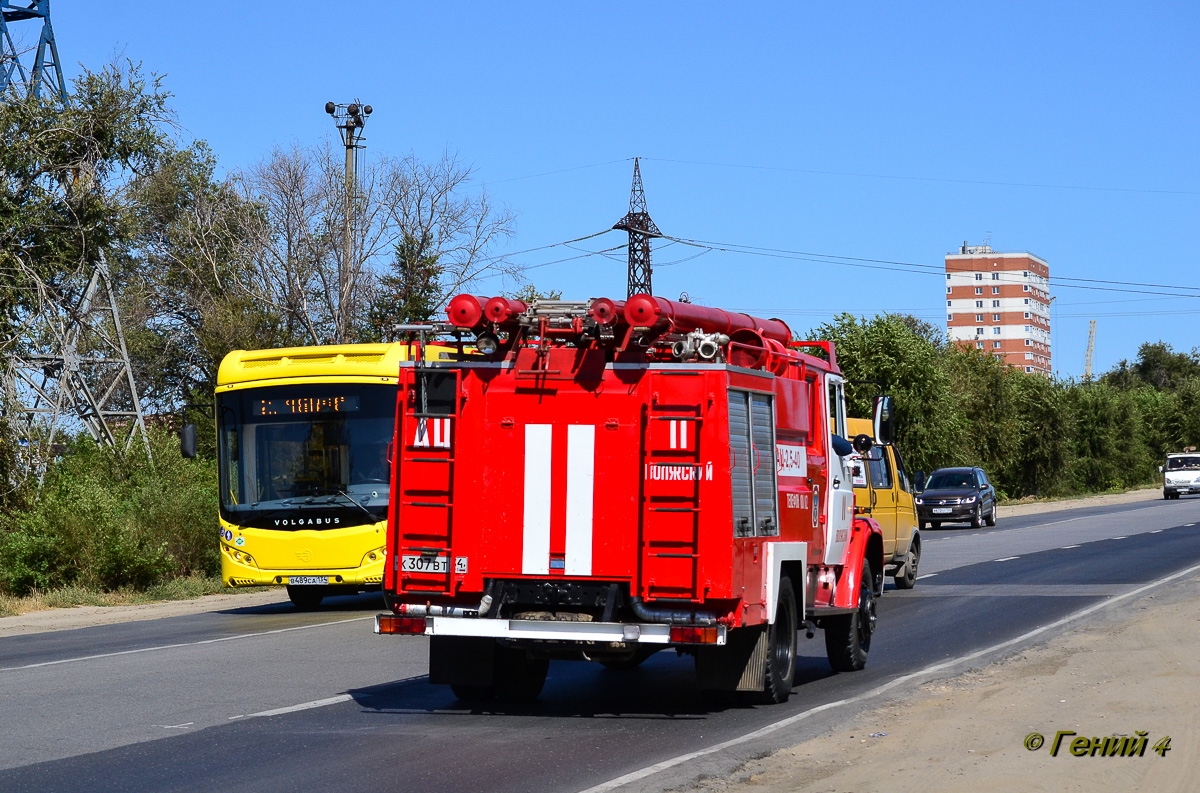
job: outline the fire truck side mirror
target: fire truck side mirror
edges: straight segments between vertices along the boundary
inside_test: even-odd
[[[887,395],[875,397],[873,416],[873,428],[876,442],[886,445],[892,443],[894,439],[894,407],[892,397]]]
[[[183,426],[180,432],[180,442],[181,454],[183,458],[192,459],[197,456],[197,428],[195,424],[190,423]]]

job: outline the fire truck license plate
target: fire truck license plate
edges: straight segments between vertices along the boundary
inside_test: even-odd
[[[402,571],[414,572],[443,573],[448,572],[449,558],[444,556],[431,556],[407,555],[402,557]]]
[[[294,575],[289,577],[289,583],[292,585],[328,585],[329,581],[329,576],[296,576]]]
[[[933,508],[932,511],[933,514],[948,514],[952,512],[952,508]]]

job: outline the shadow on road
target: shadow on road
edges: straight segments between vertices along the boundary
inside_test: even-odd
[[[365,712],[386,715],[434,714],[444,716],[473,716],[484,715],[572,719],[576,718],[698,720],[723,711],[756,708],[749,696],[698,690],[692,660],[665,650],[635,669],[613,670],[588,662],[552,661],[545,687],[537,700],[527,703],[505,703],[493,700],[485,703],[468,704],[458,700],[447,686],[430,684],[424,676],[349,691]],[[802,695],[804,685],[835,675],[824,657],[798,656],[794,695]]]
[[[325,613],[366,612],[376,613],[386,609],[380,592],[369,592],[352,595],[332,596],[324,599],[319,607],[310,611],[302,612],[286,599],[280,602],[226,609],[215,613],[233,615],[273,615],[303,613],[316,615]]]

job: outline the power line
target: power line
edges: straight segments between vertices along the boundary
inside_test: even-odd
[[[1108,192],[1196,196],[1200,195],[1200,191],[1155,189],[1058,184],[1031,183],[915,176],[791,168],[787,167],[701,161],[648,157],[644,157],[647,161],[714,167],[832,176],[843,176],[892,180],[973,185]]]

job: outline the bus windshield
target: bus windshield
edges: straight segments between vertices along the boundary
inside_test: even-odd
[[[389,447],[393,434],[396,386],[352,383],[268,386],[237,390],[217,396],[219,445],[220,507],[223,518],[235,525],[286,530],[341,528],[386,520],[390,480]]]

